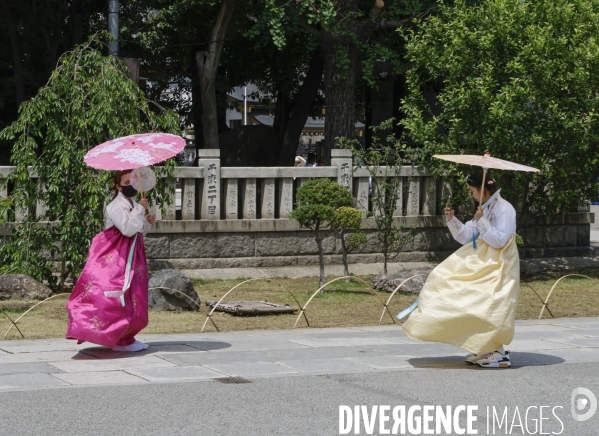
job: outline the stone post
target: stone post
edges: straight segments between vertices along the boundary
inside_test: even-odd
[[[226,179],[226,195],[225,204],[225,219],[238,219],[238,190],[238,178],[232,179]]]
[[[257,195],[256,178],[249,178],[243,180],[243,219],[257,219],[257,201],[256,203]]]
[[[403,200],[405,177],[397,176],[398,189],[396,203],[393,214],[393,216],[402,216],[403,214]]]
[[[167,179],[166,183],[167,185],[167,190],[172,187],[174,195],[173,196],[171,205],[164,203],[165,211],[165,215],[161,218],[164,220],[176,220],[176,200],[177,196],[176,189],[176,183],[174,180],[170,183]]]
[[[221,198],[220,194],[221,188],[220,153],[220,149],[198,149],[199,165],[204,167],[204,179],[202,193],[201,214],[200,218],[210,220],[220,220],[221,214]]]
[[[369,188],[370,190],[369,181],[369,177],[356,177],[357,183],[354,183],[357,185],[356,190],[356,208],[361,211],[364,216],[366,216],[368,212],[369,206]]]
[[[407,205],[407,216],[415,216],[419,215],[420,211],[420,178],[417,174],[412,176],[410,176],[408,200]]]
[[[8,173],[7,171],[5,175],[0,168],[0,199],[6,199],[8,195],[7,189],[7,185],[3,184],[5,183],[4,177],[8,177]],[[6,220],[7,216],[4,214],[0,214],[0,220]]]
[[[330,151],[332,156],[331,163],[331,167],[337,167],[337,182],[348,189],[351,193],[353,186],[352,178],[353,174],[353,167],[352,154],[351,150],[343,149],[334,149]]]
[[[279,182],[279,218],[288,218],[291,213],[293,209],[293,178],[282,178]]]
[[[261,219],[275,219],[275,178],[266,178],[262,179],[261,194],[262,195],[261,202]]]
[[[382,215],[381,207],[385,205],[387,200],[386,193],[381,189],[377,183],[376,184],[377,179],[383,179],[383,177],[376,177],[378,178],[373,178],[372,183],[373,213],[373,214],[378,216]],[[373,200],[378,197],[378,204]]]
[[[428,176],[423,178],[423,195],[424,197],[422,215],[436,215],[436,181],[434,177]]]
[[[182,220],[195,220],[195,216],[196,184],[194,178],[184,178],[182,186],[181,211],[182,215]]]

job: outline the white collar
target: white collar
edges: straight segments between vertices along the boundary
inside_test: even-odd
[[[119,191],[117,198],[121,199],[121,201],[125,201],[129,207],[135,207],[136,203],[135,202],[131,197],[131,199],[128,197],[124,195],[122,191]]]
[[[501,189],[498,189],[489,199],[489,200],[482,205],[482,209],[485,209],[489,207],[493,200],[494,200],[499,197],[499,196]]]

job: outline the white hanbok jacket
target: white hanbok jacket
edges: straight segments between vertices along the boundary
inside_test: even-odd
[[[450,231],[455,240],[464,245],[472,241],[473,235],[479,234],[480,238],[493,248],[503,248],[507,243],[511,236],[516,233],[516,212],[513,206],[507,201],[500,196],[498,191],[484,207],[483,212],[484,216],[477,221],[473,219],[464,224],[459,219],[454,216],[447,224]]]
[[[117,228],[124,236],[130,237],[140,232],[145,236],[151,227],[151,224],[147,221],[144,208],[132,199],[131,200],[120,191],[116,198],[106,206],[106,219],[105,230],[113,226]]]

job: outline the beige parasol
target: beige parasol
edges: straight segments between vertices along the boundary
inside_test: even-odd
[[[541,172],[538,169],[528,166],[504,160],[491,157],[489,152],[486,152],[483,156],[475,155],[435,155],[432,157],[444,160],[468,165],[479,166],[483,168],[483,175],[482,186],[484,187],[487,169],[495,169],[530,172]],[[479,204],[482,205],[482,201],[484,189],[481,189],[480,199]]]

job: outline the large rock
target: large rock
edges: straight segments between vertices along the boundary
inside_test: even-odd
[[[392,292],[404,281],[409,278],[416,275],[420,275],[419,277],[415,277],[404,284],[399,291],[404,292],[419,293],[432,269],[405,270],[392,274],[382,275],[378,275],[373,278],[370,285],[375,289],[383,291]]]
[[[178,311],[184,309],[199,310],[200,304],[200,299],[194,288],[190,279],[179,270],[171,269],[163,269],[152,274],[149,280],[149,307],[156,311]],[[188,298],[178,292],[180,292],[188,296]]]
[[[37,299],[42,300],[48,298],[52,295],[51,289],[34,279],[24,274],[9,274],[0,276],[0,300],[16,298],[27,299]]]

